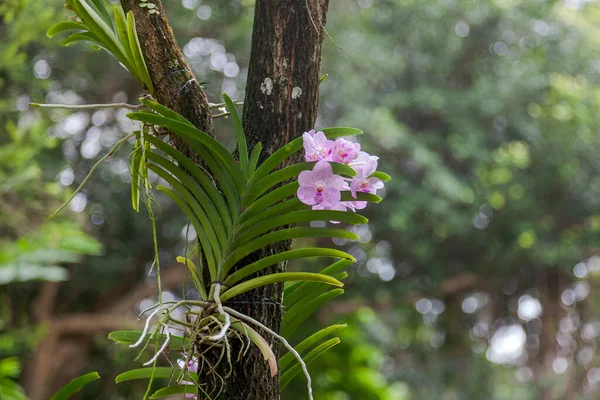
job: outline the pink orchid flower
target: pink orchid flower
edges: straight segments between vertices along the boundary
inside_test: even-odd
[[[361,192],[375,194],[377,189],[381,189],[385,186],[378,178],[368,177],[376,171],[379,157],[371,156],[364,152],[360,152],[360,153],[356,160],[349,165],[356,171],[356,176],[351,180],[350,189],[354,198],[357,198],[357,192]],[[349,208],[362,209],[366,207],[367,202],[363,201],[355,201],[348,205]]]
[[[304,204],[311,205],[320,205],[326,208],[332,207],[339,203],[341,198],[341,191],[346,184],[344,180],[341,176],[333,174],[331,165],[326,161],[320,160],[315,165],[312,171],[303,171],[299,174],[298,181],[300,186],[297,192],[298,197]]]
[[[331,161],[331,156],[332,148],[334,145],[334,141],[327,139],[323,132],[319,131],[315,133],[314,129],[303,134],[303,143],[305,151],[305,159],[307,162],[323,160]]]
[[[360,150],[360,144],[349,141],[342,138],[335,139],[335,141],[333,146],[331,150],[331,161],[340,163],[347,164],[354,160],[358,157]]]
[[[196,357],[192,357],[192,359],[188,362],[188,366],[187,368],[189,372],[196,373],[198,372],[198,361]],[[185,398],[190,399],[195,399],[197,400],[197,395],[189,393],[185,394]],[[185,360],[180,358],[177,362],[180,368],[183,369],[185,365]],[[182,385],[194,385],[195,383],[191,381],[183,380],[179,383]]]

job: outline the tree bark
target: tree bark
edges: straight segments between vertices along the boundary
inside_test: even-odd
[[[262,159],[314,127],[317,116],[319,89],[319,74],[323,36],[329,0],[256,0],[250,61],[244,104],[243,125],[250,150],[259,142],[263,145]],[[224,399],[266,400],[279,399],[279,379],[270,377],[268,366],[258,351],[253,351],[234,367],[234,373],[228,382]],[[283,295],[283,284],[277,284],[257,289],[240,298],[242,304],[234,307],[278,332],[282,317],[281,303]],[[241,261],[239,267],[270,255],[289,250],[292,244],[288,241],[264,249]],[[260,273],[267,274],[287,269],[284,263]],[[278,355],[279,343],[270,339],[274,352]],[[296,156],[287,163],[299,162],[300,155]],[[271,339],[268,334],[261,332],[265,338]]]
[[[251,53],[243,117],[243,124],[250,150],[260,141],[263,146],[262,159],[304,132],[313,128],[317,115],[321,51],[328,0],[256,0]],[[212,119],[206,96],[191,72],[175,40],[160,0],[154,0],[158,14],[149,14],[147,8],[140,8],[137,0],[120,0],[125,10],[133,10],[142,48],[154,87],[154,97],[162,104],[181,114],[201,130],[213,135]],[[227,399],[262,400],[279,399],[279,377],[271,378],[268,366],[257,349],[253,348],[240,362],[234,364],[232,376],[225,381],[225,386],[220,398]],[[280,307],[283,285],[271,285],[236,299],[237,309],[256,319],[277,332],[283,315]],[[292,243],[286,242],[260,251],[237,264],[238,268],[265,256],[289,249]],[[198,158],[184,143],[172,137],[175,147],[197,162]],[[279,343],[272,341],[274,353],[278,353]],[[276,270],[284,270],[286,265],[279,265]],[[269,335],[263,332],[263,336],[269,340]]]
[[[153,95],[159,103],[168,107],[182,115],[199,129],[214,137],[214,131],[211,113],[206,95],[198,81],[196,80],[175,39],[161,0],[152,0],[158,13],[150,14],[147,8],[139,7],[140,0],[120,0],[125,12],[133,11],[135,18],[138,35],[149,74],[154,86],[154,91]],[[185,143],[175,135],[171,135],[171,139],[175,147],[198,164],[199,158]]]

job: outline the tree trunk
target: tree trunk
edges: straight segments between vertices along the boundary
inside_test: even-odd
[[[214,136],[214,131],[210,109],[206,95],[199,83],[195,78],[175,39],[164,9],[160,0],[152,0],[158,13],[150,14],[147,8],[139,7],[140,0],[120,0],[125,12],[132,10],[135,16],[137,32],[149,74],[154,86],[154,91],[153,95],[157,101],[182,115],[198,128]],[[199,159],[197,155],[187,147],[185,143],[174,135],[170,136],[175,147],[197,163]]]
[[[262,159],[314,127],[317,116],[319,89],[319,74],[323,33],[329,0],[256,0],[251,53],[244,104],[243,125],[250,150],[259,142],[263,145]],[[270,377],[268,366],[258,351],[254,351],[234,367],[234,373],[227,384],[225,399],[271,400],[279,398],[279,379]],[[242,303],[235,308],[251,316],[277,332],[282,319],[282,309],[283,283],[257,289],[239,299]],[[290,249],[292,242],[286,241],[264,249],[241,261],[237,268],[269,255],[279,253]],[[285,270],[287,266],[283,263],[261,272],[261,275]],[[274,352],[278,355],[279,343],[271,341]],[[299,155],[288,163],[299,162]],[[261,332],[265,338],[270,339],[267,333]]]
[[[262,159],[304,132],[313,128],[317,115],[321,51],[328,0],[256,0],[252,45],[243,116],[243,124],[250,150],[260,141],[263,146]],[[212,122],[206,96],[191,72],[174,38],[160,0],[154,0],[158,14],[149,14],[147,8],[140,8],[137,0],[120,0],[125,10],[133,10],[143,52],[155,90],[154,97],[162,104],[181,114],[200,129],[213,134]],[[257,349],[253,347],[240,362],[234,364],[232,376],[225,381],[225,386],[220,398],[226,399],[261,400],[279,399],[279,382],[277,377],[271,378],[268,366]],[[270,285],[236,299],[237,309],[278,332],[283,312],[279,305],[282,299],[282,285]],[[292,243],[286,242],[261,250],[237,264],[237,269],[262,257],[289,249]],[[175,147],[197,162],[199,158],[182,142],[172,137]],[[279,343],[271,341],[274,352],[278,353]],[[276,270],[284,270],[286,265],[279,265]],[[262,333],[265,338],[270,339],[268,334]]]

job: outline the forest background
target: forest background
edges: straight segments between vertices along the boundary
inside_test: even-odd
[[[330,38],[324,44],[320,109],[317,126],[354,126],[365,131],[360,140],[364,150],[380,156],[380,169],[392,175],[382,203],[365,211],[371,223],[355,228],[360,243],[335,243],[359,259],[350,271],[346,293],[318,313],[305,328],[307,332],[330,323],[347,323],[339,344],[311,366],[316,398],[327,400],[366,399],[597,399],[600,367],[596,351],[600,329],[599,303],[595,294],[600,274],[600,116],[600,4],[593,1],[342,0],[331,2],[327,25]],[[138,86],[116,62],[82,43],[66,48],[44,36],[48,27],[67,16],[61,1],[10,0],[0,3],[0,357],[0,393],[36,392],[42,398],[83,372],[97,370],[104,379],[83,389],[81,399],[139,398],[146,385],[112,383],[118,372],[137,366],[134,352],[122,351],[106,339],[106,332],[135,324],[137,311],[153,303],[155,277],[147,276],[153,256],[150,221],[131,210],[126,149],[108,159],[61,217],[50,221],[46,217],[69,196],[95,162],[132,128],[123,110],[43,111],[30,109],[27,102],[72,103],[136,102]],[[168,16],[180,45],[212,102],[219,101],[221,91],[242,100],[247,68],[253,12],[252,0],[216,1],[185,0],[166,3]],[[164,296],[180,297],[183,270],[171,262],[186,245],[185,218],[165,200],[157,222],[165,272]],[[216,120],[219,137],[233,148],[235,138],[230,120]],[[300,376],[282,394],[283,399],[302,399],[305,388]]]

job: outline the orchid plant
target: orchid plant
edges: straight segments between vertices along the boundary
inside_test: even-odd
[[[180,208],[196,231],[199,244],[176,259],[187,269],[198,295],[196,300],[183,298],[177,301],[162,301],[160,294],[158,303],[142,312],[145,322],[143,331],[115,331],[108,336],[115,342],[144,350],[151,346],[153,354],[140,368],[122,373],[116,379],[117,383],[138,379],[149,379],[149,391],[154,378],[168,378],[171,384],[151,394],[153,399],[184,392],[188,397],[217,398],[233,364],[243,356],[251,343],[259,348],[274,377],[279,371],[281,387],[285,386],[302,371],[307,379],[308,395],[312,400],[311,379],[306,365],[338,343],[338,338],[326,339],[345,325],[334,325],[320,330],[293,347],[286,341],[313,312],[328,301],[343,293],[341,280],[347,276],[345,269],[355,261],[351,255],[338,249],[318,247],[298,248],[267,256],[249,264],[241,263],[246,257],[270,245],[291,239],[324,237],[357,240],[357,234],[339,227],[301,226],[316,221],[330,221],[337,224],[365,224],[369,220],[354,212],[382,199],[375,193],[390,176],[376,170],[378,158],[361,151],[359,144],[343,138],[362,134],[360,130],[352,128],[326,128],[316,132],[312,129],[261,160],[262,147],[260,143],[249,151],[235,103],[225,94],[224,102],[234,126],[237,140],[237,158],[215,139],[172,110],[152,100],[149,96],[143,97],[128,118],[141,124],[139,130],[121,140],[101,162],[127,140],[135,137],[135,146],[130,158],[132,205],[137,212],[144,201],[155,231],[153,193],[149,176],[150,170],[163,180],[154,188],[167,196]],[[152,89],[134,28],[135,24],[132,12],[125,18],[121,7],[115,6],[113,21],[101,0],[67,0],[68,6],[76,12],[78,20],[59,24],[48,32],[50,36],[66,30],[79,30],[64,43],[88,39],[113,54],[151,93]],[[279,282],[287,283],[282,304],[286,311],[278,334],[254,319],[228,306],[229,301],[254,289]],[[308,272],[276,272],[255,276],[268,268],[292,260],[318,257],[337,260],[318,273]],[[199,156],[202,167],[157,135],[158,127],[177,136]],[[278,361],[267,340],[254,329],[259,328],[278,340],[287,351]],[[177,353],[179,360],[171,367],[157,367],[159,357]],[[303,149],[306,162],[287,166],[291,157]],[[160,267],[158,263],[158,245],[155,232],[155,263],[160,286]],[[89,374],[71,384],[74,389],[92,378]],[[232,341],[239,341],[239,351],[233,355]]]

